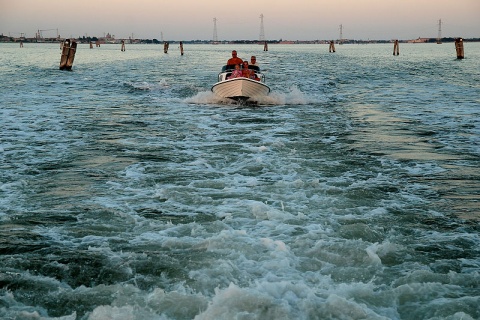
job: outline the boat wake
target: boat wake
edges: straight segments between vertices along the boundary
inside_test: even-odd
[[[132,90],[137,91],[135,90],[143,91],[147,91],[158,90],[170,87],[166,80],[162,79],[161,81],[154,83],[147,82],[143,81],[133,82],[127,81],[123,83],[124,86]]]
[[[188,104],[224,105],[238,106],[239,105],[275,106],[282,105],[303,105],[320,103],[325,102],[326,97],[320,97],[308,95],[303,92],[296,86],[292,86],[287,90],[281,92],[273,90],[268,95],[255,98],[255,102],[239,100],[235,100],[228,98],[222,98],[210,91],[196,91],[199,89],[191,86],[172,86],[163,78],[160,82],[144,82],[140,81],[134,82],[124,82],[123,86],[133,93],[149,93],[154,92],[157,99],[173,99],[177,101],[182,101]]]
[[[309,97],[294,85],[287,92],[281,92],[273,91],[267,96],[256,98],[256,102],[255,105],[303,105],[320,102],[317,99]],[[203,91],[196,94],[195,96],[187,98],[183,101],[190,104],[211,104],[232,105],[245,104],[243,101],[237,101],[227,98],[221,98],[210,91]],[[246,104],[249,104],[247,100]]]

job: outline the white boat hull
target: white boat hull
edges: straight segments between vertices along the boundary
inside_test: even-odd
[[[269,86],[262,82],[247,78],[234,78],[229,80],[221,81],[216,83],[212,86],[211,91],[220,97],[225,98],[229,98],[237,100],[255,100],[265,96],[269,94],[270,90]]]

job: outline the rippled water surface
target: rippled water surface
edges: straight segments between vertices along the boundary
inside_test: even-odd
[[[79,46],[71,73],[58,70],[60,52],[58,44],[0,44],[0,317],[7,319],[438,319],[480,319],[480,170],[480,44],[465,43],[465,60],[456,60],[454,44],[400,44],[400,56],[393,57],[393,45],[342,45],[329,54],[327,45],[271,45],[267,53],[258,45],[185,45],[184,57],[174,44],[167,55],[159,45],[130,45],[121,53],[119,45]],[[257,105],[242,106],[216,98],[209,90],[233,48],[244,58],[255,53],[272,89],[272,94]]]

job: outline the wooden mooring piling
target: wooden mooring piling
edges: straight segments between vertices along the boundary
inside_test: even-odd
[[[399,54],[399,41],[397,40],[395,40],[394,43],[393,55],[396,56],[400,55]]]
[[[70,39],[66,39],[63,43],[59,70],[71,70],[75,56],[77,45],[78,44],[74,41],[70,41]]]
[[[335,52],[335,47],[333,39],[331,42],[330,40],[329,51],[330,53]]]
[[[457,57],[457,59],[464,59],[464,45],[463,38],[456,38],[455,41],[455,45]]]

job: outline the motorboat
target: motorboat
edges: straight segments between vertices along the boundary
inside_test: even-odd
[[[255,71],[255,79],[252,79],[244,77],[229,78],[235,69],[235,65],[226,65],[222,67],[222,71],[218,75],[218,82],[212,86],[211,91],[218,96],[222,98],[227,98],[239,101],[248,101],[254,102],[263,97],[267,96],[270,91],[270,87],[265,84],[265,75],[260,70],[259,66],[250,65],[249,68]]]

